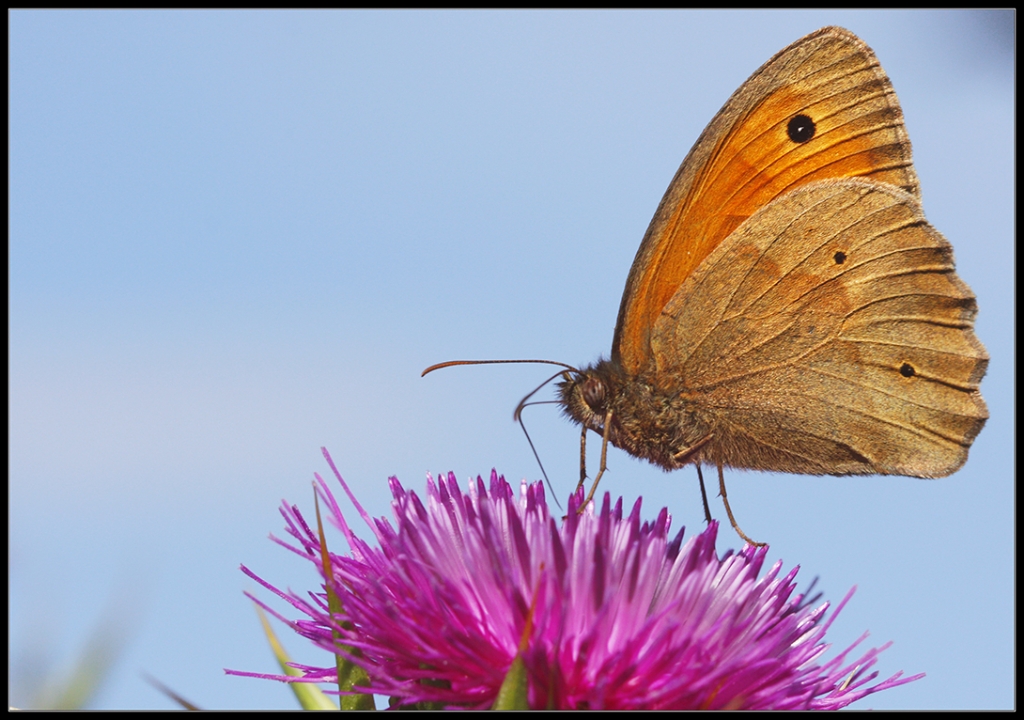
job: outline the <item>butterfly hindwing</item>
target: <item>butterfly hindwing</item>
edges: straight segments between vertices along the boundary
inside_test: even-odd
[[[972,330],[976,306],[972,292],[955,274],[950,244],[927,223],[914,196],[890,185],[857,180],[816,182],[784,196],[754,214],[714,251],[668,303],[651,334],[655,348],[674,348],[672,353],[656,354],[657,376],[675,379],[680,392],[697,406],[711,425],[721,422],[738,438],[792,455],[772,468],[794,472],[889,473],[929,476],[945,475],[959,467],[988,414],[978,388],[988,357]],[[757,467],[758,458],[745,441],[721,459],[736,467]],[[824,453],[820,446],[831,443],[837,447]],[[812,444],[814,452],[799,450]]]

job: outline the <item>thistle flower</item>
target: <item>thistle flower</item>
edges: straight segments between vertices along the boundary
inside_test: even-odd
[[[872,685],[878,671],[868,672],[888,643],[848,663],[846,659],[867,634],[833,659],[822,662],[824,633],[853,593],[852,589],[827,620],[828,602],[812,608],[817,599],[795,594],[797,567],[781,577],[781,560],[759,579],[767,548],[747,547],[719,558],[715,550],[717,524],[683,543],[683,531],[669,538],[670,515],[664,508],[653,522],[640,522],[640,500],[624,518],[621,498],[613,507],[607,493],[599,512],[592,504],[579,513],[582,492],[571,496],[567,516],[559,521],[548,512],[542,484],[522,485],[518,500],[505,480],[492,471],[489,486],[478,477],[463,494],[454,475],[428,480],[425,502],[390,478],[395,520],[369,518],[324,452],[337,478],[379,544],[372,546],[353,534],[326,482],[317,474],[318,489],[350,547],[350,555],[330,554],[330,585],[340,598],[344,617],[331,617],[325,592],[310,593],[309,598],[279,591],[243,566],[243,571],[308,617],[290,624],[297,632],[332,653],[339,652],[365,668],[371,680],[365,690],[406,706],[419,703],[470,708],[491,708],[514,660],[522,661],[529,708],[602,709],[839,709],[865,696],[921,677],[901,678],[902,672]],[[281,508],[297,547],[277,541],[321,567],[319,537],[294,505]],[[336,670],[333,664],[322,668],[302,666],[304,682],[334,682]],[[338,633],[351,651],[338,649]]]

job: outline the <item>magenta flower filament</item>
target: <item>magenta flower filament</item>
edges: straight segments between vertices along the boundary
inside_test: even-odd
[[[519,496],[493,471],[488,485],[478,478],[463,493],[453,475],[428,480],[425,501],[391,478],[394,521],[369,518],[331,463],[339,482],[376,538],[375,547],[354,535],[326,482],[317,475],[318,489],[331,519],[349,543],[348,555],[332,546],[330,583],[344,607],[344,618],[331,618],[323,588],[305,598],[278,590],[245,568],[245,572],[299,610],[304,618],[286,623],[331,654],[337,650],[332,631],[340,631],[371,679],[366,690],[405,705],[424,703],[479,709],[490,708],[518,652],[526,669],[528,705],[535,709],[838,709],[872,693],[915,680],[899,672],[878,683],[872,667],[888,644],[847,660],[865,636],[827,662],[824,633],[853,592],[826,618],[829,605],[796,592],[796,567],[783,576],[780,560],[759,578],[768,548],[750,547],[718,557],[715,548],[717,524],[684,541],[683,531],[670,538],[670,516],[664,508],[653,522],[641,522],[639,499],[626,517],[620,501],[578,511],[582,493],[572,495],[565,519],[550,514],[541,484],[522,484]],[[277,541],[321,567],[319,536],[294,505],[281,508],[297,546]],[[333,658],[323,667],[302,667],[305,682],[333,682],[336,674]]]

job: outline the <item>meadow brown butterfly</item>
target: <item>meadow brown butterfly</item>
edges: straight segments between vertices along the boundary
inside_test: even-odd
[[[669,471],[691,463],[717,466],[724,497],[723,467],[822,475],[889,474],[929,478],[945,476],[961,467],[988,414],[978,388],[989,358],[973,331],[976,297],[955,273],[951,245],[925,220],[902,112],[890,82],[871,49],[848,30],[828,26],[793,43],[765,63],[731,97],[700,136],[670,184],[638,249],[623,293],[609,358],[567,374],[557,393],[566,415],[604,438],[600,476],[608,442]]]

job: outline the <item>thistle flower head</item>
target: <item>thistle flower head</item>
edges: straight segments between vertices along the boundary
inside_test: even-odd
[[[599,511],[592,504],[579,513],[582,493],[573,494],[564,520],[550,515],[541,484],[522,484],[518,499],[506,481],[493,472],[487,485],[478,476],[463,493],[454,475],[428,480],[424,501],[391,478],[394,520],[369,518],[331,463],[337,478],[376,537],[375,546],[361,540],[351,530],[326,482],[317,475],[321,495],[349,544],[350,554],[331,554],[329,584],[341,599],[344,617],[331,616],[324,592],[309,593],[309,599],[277,590],[243,567],[244,571],[306,615],[291,625],[301,634],[332,653],[339,651],[335,633],[350,650],[340,651],[365,668],[371,680],[367,691],[389,696],[402,705],[426,703],[473,708],[490,708],[517,655],[525,668],[526,694],[530,708],[671,709],[838,709],[869,694],[919,678],[898,674],[871,685],[879,673],[869,671],[887,645],[846,661],[858,643],[825,662],[825,632],[853,591],[827,619],[828,602],[818,605],[795,590],[796,567],[782,576],[781,560],[759,578],[767,548],[752,548],[716,555],[716,523],[684,542],[683,531],[669,537],[670,516],[664,508],[652,523],[640,520],[640,500],[624,517],[621,498],[613,506],[607,494]],[[281,509],[298,547],[287,546],[320,566],[320,538],[294,506]],[[322,668],[302,667],[306,681],[334,681],[334,663]]]

